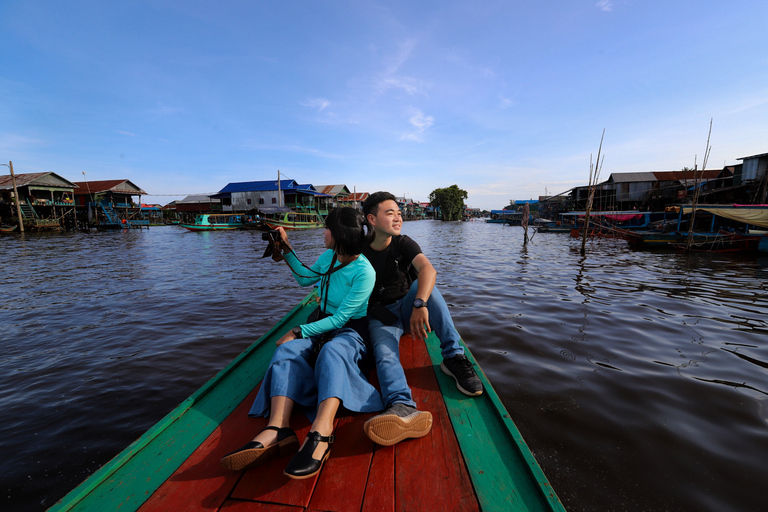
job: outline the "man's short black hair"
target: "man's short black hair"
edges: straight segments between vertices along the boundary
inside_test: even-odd
[[[383,202],[389,200],[396,201],[396,197],[392,194],[388,192],[384,191],[380,191],[370,194],[363,204],[363,212],[366,218],[370,214],[376,215],[378,211],[378,205]]]
[[[330,230],[332,236],[334,241],[334,251],[338,254],[351,256],[360,254],[367,243],[367,237],[365,229],[366,224],[365,218],[360,211],[354,208],[346,207],[342,207],[331,210],[325,220],[325,227]]]

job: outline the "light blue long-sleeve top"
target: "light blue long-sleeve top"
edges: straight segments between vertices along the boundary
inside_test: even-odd
[[[312,323],[301,325],[302,336],[306,338],[341,328],[350,320],[365,317],[367,313],[368,301],[375,283],[375,272],[369,261],[361,253],[357,259],[342,268],[331,274],[327,290],[321,290],[321,304],[325,306],[325,310],[330,316]],[[333,250],[329,249],[323,253],[311,267],[312,272],[304,268],[292,251],[284,254],[284,258],[290,267],[298,284],[302,286],[310,286],[320,281],[320,275],[328,271],[333,257]],[[334,266],[338,267],[342,265],[337,261]],[[327,292],[327,304],[325,296]]]

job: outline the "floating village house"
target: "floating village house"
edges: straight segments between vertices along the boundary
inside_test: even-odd
[[[337,198],[338,202],[338,206],[345,207],[362,208],[362,205],[369,196],[370,194],[367,192],[354,192],[345,196],[340,196]]]
[[[746,202],[764,204],[768,201],[768,153],[763,153],[737,159],[742,161],[741,169],[736,169],[733,182],[733,187],[745,187]]]
[[[270,180],[268,181],[258,181],[231,183],[210,197],[221,200],[222,211],[226,213],[246,212],[257,210],[267,214],[271,214],[288,211],[326,214],[321,208],[331,197],[318,191],[310,184],[299,184],[294,180]],[[322,202],[317,200],[322,198],[327,198]]]
[[[194,194],[187,196],[180,200],[172,201],[168,206],[176,210],[178,214],[218,213],[222,212],[221,199],[212,197],[213,194]]]
[[[75,213],[74,202],[74,191],[77,185],[52,172],[15,174],[16,188],[19,194],[21,214],[25,228],[34,229],[57,229],[61,227],[62,221],[66,222],[70,220],[74,224]],[[17,216],[13,194],[13,178],[9,175],[0,176],[0,218],[3,223],[12,224],[13,218]]]
[[[319,198],[317,203],[321,205],[321,210],[329,211],[331,209],[340,206],[340,199],[349,196],[350,192],[346,185],[319,185],[316,187],[317,191],[328,196],[327,198]]]
[[[592,207],[604,210],[662,210],[666,205],[677,202],[682,202],[692,191],[696,181],[701,184],[718,178],[721,174],[722,170],[715,170],[691,171],[658,171],[646,172],[614,173],[604,182],[597,184]],[[573,188],[572,193],[573,206],[577,209],[586,207],[589,191],[589,186]]]
[[[140,203],[140,196],[148,194],[129,180],[104,180],[102,181],[94,181],[74,182],[77,187],[74,191],[76,205],[87,211],[89,221],[97,223],[99,227],[108,228],[145,227],[149,225],[149,221],[142,218]],[[133,196],[138,196],[139,200],[133,201]]]

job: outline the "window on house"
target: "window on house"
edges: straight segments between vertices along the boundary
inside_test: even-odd
[[[259,200],[259,204],[264,204],[264,199],[260,197]]]
[[[250,205],[252,204],[252,199],[250,198],[247,199],[247,204]]]
[[[277,202],[276,198],[274,196],[272,199],[272,204],[276,204]]]

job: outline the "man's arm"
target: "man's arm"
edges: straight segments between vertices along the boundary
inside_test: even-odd
[[[420,253],[413,259],[412,263],[418,274],[416,299],[417,298],[427,301],[435,285],[437,272],[424,254]],[[413,308],[410,320],[410,333],[418,339],[423,341],[432,330],[429,324],[428,311],[426,306],[419,308]]]

